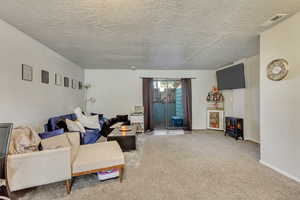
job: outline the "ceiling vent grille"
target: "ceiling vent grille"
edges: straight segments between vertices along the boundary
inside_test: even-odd
[[[264,27],[268,27],[272,25],[281,21],[289,15],[287,14],[282,13],[280,14],[276,14],[276,15],[272,17],[260,26]]]

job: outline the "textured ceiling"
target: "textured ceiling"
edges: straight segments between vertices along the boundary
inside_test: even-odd
[[[0,13],[0,18],[61,54],[84,68],[104,68],[123,69],[133,66],[137,68],[150,69],[215,69],[242,58],[259,53],[259,34],[263,29],[259,26],[276,13],[287,13],[291,15],[300,10],[300,0],[294,0],[167,0],[1,0]]]

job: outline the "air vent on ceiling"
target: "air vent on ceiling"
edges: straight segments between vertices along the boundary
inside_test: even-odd
[[[267,27],[279,22],[280,21],[287,17],[288,15],[289,14],[279,13],[281,14],[277,14],[272,17],[266,21],[266,22],[261,25],[263,27]]]

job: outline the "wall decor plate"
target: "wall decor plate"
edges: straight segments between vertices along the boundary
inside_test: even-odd
[[[22,64],[22,80],[31,81],[33,80],[33,68],[31,66],[24,64]]]
[[[49,84],[49,72],[45,70],[41,70],[41,82],[47,84]]]
[[[267,67],[267,76],[270,80],[277,81],[283,80],[288,74],[288,61],[284,59],[275,59],[277,60],[273,60]]]

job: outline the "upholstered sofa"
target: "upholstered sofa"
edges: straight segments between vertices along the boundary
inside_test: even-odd
[[[77,132],[67,133],[46,139],[41,142],[44,150],[30,153],[11,155],[8,156],[7,161],[7,177],[10,191],[14,191],[37,186],[56,182],[65,181],[68,194],[71,190],[71,181],[72,177],[98,172],[110,169],[119,169],[120,173],[120,182],[122,179],[124,164],[125,163],[123,153],[117,142],[106,142],[84,145],[80,145],[80,134]]]

